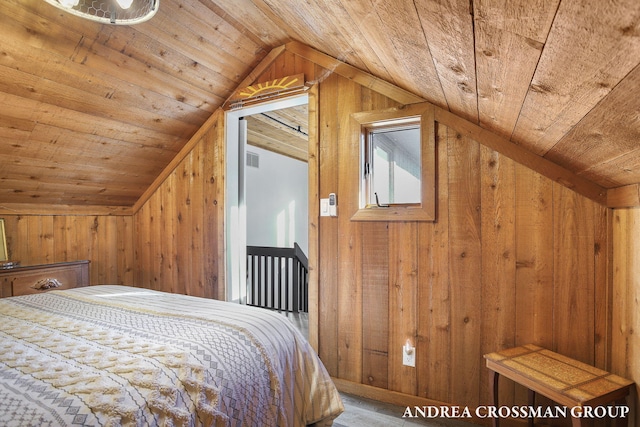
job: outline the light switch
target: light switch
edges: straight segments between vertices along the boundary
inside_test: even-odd
[[[330,212],[329,199],[327,198],[325,199],[320,199],[320,216],[330,216]]]
[[[331,193],[328,198],[324,199],[320,199],[320,216],[326,216],[337,217],[337,199],[335,193]]]

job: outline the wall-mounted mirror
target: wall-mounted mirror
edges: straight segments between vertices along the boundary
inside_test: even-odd
[[[360,142],[359,168],[353,168],[361,173],[358,181],[360,198],[358,211],[352,216],[352,220],[367,221],[435,221],[435,137],[433,113],[433,106],[425,103],[383,110],[357,113],[352,115],[353,135],[358,137]]]

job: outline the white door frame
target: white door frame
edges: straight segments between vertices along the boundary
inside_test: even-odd
[[[225,112],[225,126],[226,172],[225,188],[226,194],[225,222],[226,226],[225,232],[226,246],[225,255],[226,275],[226,300],[243,304],[246,300],[246,216],[244,168],[246,155],[246,125],[241,125],[241,119],[246,116],[292,107],[308,104],[308,94],[303,94]]]

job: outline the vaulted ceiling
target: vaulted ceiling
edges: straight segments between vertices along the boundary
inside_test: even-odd
[[[407,90],[585,178],[607,189],[640,183],[640,5],[637,0],[522,0],[518,1],[488,0],[160,0],[160,9],[152,20],[132,27],[100,25],[69,15],[40,0],[1,0],[0,9],[0,206],[33,203],[42,204],[132,206],[182,147],[272,49],[292,41],[300,42]]]

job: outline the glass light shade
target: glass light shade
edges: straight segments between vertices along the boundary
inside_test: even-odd
[[[66,12],[91,20],[105,24],[118,25],[130,25],[145,22],[155,15],[159,6],[159,0],[43,0],[46,2]]]
[[[79,4],[79,0],[59,0],[61,5],[66,8],[71,8],[76,6]]]
[[[133,2],[133,0],[117,0],[117,2],[123,10],[124,9],[129,9]]]

